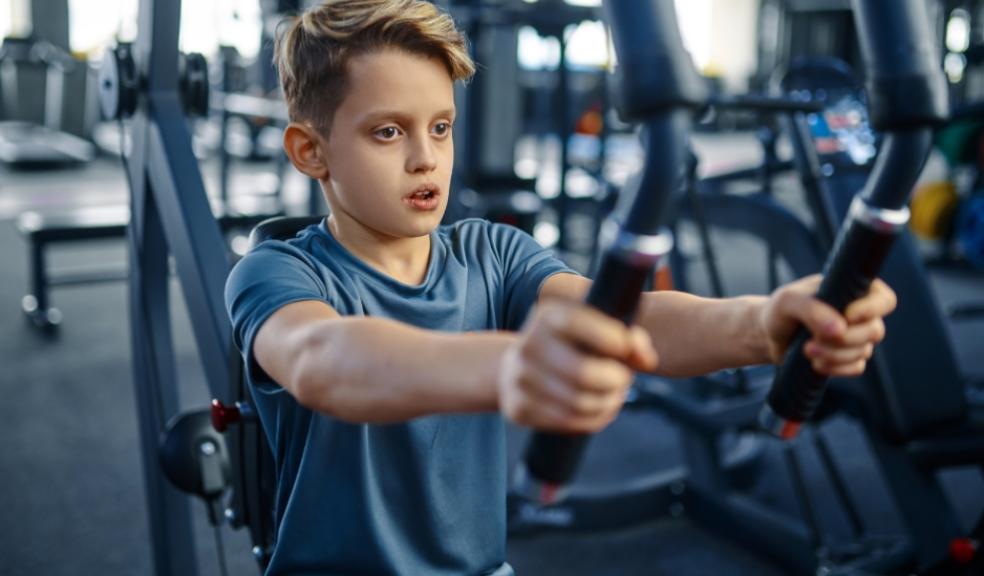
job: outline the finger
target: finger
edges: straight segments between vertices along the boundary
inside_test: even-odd
[[[814,275],[807,276],[794,282],[789,286],[793,287],[797,292],[810,295],[816,295],[823,278],[822,274],[812,274]]]
[[[808,328],[815,336],[830,340],[835,340],[841,337],[846,329],[847,325],[844,319],[834,308],[810,295],[797,291],[790,290],[783,292],[777,303],[777,307],[781,315],[797,320]]]
[[[639,326],[632,326],[630,329],[630,335],[632,346],[632,351],[627,361],[628,366],[634,370],[648,372],[652,372],[656,370],[659,362],[659,356],[653,345],[651,337],[648,331]]]
[[[570,420],[567,416],[565,411],[556,405],[542,404],[535,407],[531,406],[522,410],[520,415],[514,420],[517,424],[549,432],[570,433],[574,432],[566,423]]]
[[[620,411],[618,410],[613,410],[594,417],[579,418],[568,421],[569,429],[570,433],[579,434],[594,434],[604,429],[615,420]]]
[[[520,385],[529,399],[537,406],[537,410],[541,407],[551,406],[559,410],[558,415],[570,418],[595,416],[611,408],[612,398],[618,395],[618,391],[614,389],[601,393],[581,390],[572,382],[537,366],[527,366],[520,380]]]
[[[883,321],[879,318],[859,324],[850,325],[838,340],[838,343],[845,346],[861,346],[869,343],[876,344],[882,341],[885,336],[885,326]]]
[[[608,316],[598,310],[582,305],[569,305],[557,304],[547,311],[546,322],[557,335],[582,348],[599,355],[623,359],[628,357],[632,350],[630,332],[623,322]]]
[[[850,377],[859,376],[864,373],[866,365],[866,360],[860,360],[847,364],[829,364],[818,360],[813,362],[813,368],[817,373],[832,377]]]
[[[573,387],[586,392],[611,393],[625,388],[631,383],[633,375],[631,369],[619,361],[587,354],[565,341],[554,337],[541,339],[530,348],[529,359],[541,367],[540,369],[566,381]]]
[[[528,360],[544,366],[548,371],[569,375],[577,374],[584,361],[585,354],[564,340],[560,339],[553,333],[536,335],[528,340],[524,349],[525,356]]]
[[[631,384],[634,378],[634,372],[626,365],[619,361],[606,358],[584,356],[576,373],[565,373],[571,383],[580,390],[602,394],[622,394]]]
[[[590,434],[598,432],[610,424],[618,415],[624,402],[624,397],[612,401],[607,409],[593,415],[579,416],[570,414],[562,415],[557,423],[558,427],[570,433],[583,434]]]
[[[875,279],[866,295],[850,304],[843,314],[849,323],[855,323],[885,316],[891,313],[897,307],[897,297],[895,293],[889,286],[879,279]]]
[[[810,340],[804,348],[804,352],[808,358],[830,365],[849,364],[862,360],[866,360],[870,358],[873,352],[873,345],[869,343],[858,346],[846,347],[832,347],[823,345],[815,340]]]

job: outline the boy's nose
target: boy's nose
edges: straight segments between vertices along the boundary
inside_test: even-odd
[[[407,168],[409,172],[428,172],[434,170],[437,165],[437,161],[433,143],[427,138],[420,138],[411,144],[411,150],[407,161],[408,165]]]

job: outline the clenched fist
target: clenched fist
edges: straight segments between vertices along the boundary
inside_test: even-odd
[[[842,315],[835,309],[814,297],[821,281],[821,276],[814,275],[786,285],[776,290],[762,309],[761,320],[768,338],[769,354],[773,363],[780,363],[800,323],[812,333],[803,350],[817,373],[832,376],[856,376],[862,374],[875,346],[885,335],[884,317],[894,310],[897,302],[895,293],[881,280],[876,279],[867,294],[850,304]]]
[[[634,370],[654,371],[658,362],[658,357],[647,332],[638,327],[629,327],[597,310],[579,302],[552,300],[538,304],[525,325],[518,340],[503,357],[498,383],[499,405],[503,414],[517,424],[548,431],[574,433],[594,433],[607,426],[619,413],[633,379]]]

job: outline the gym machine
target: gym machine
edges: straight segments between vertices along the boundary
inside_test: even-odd
[[[105,118],[130,120],[133,147],[126,168],[130,188],[129,257],[129,290],[134,382],[154,566],[157,576],[198,574],[188,499],[166,479],[163,465],[176,459],[184,461],[169,474],[184,489],[195,491],[209,502],[210,517],[215,523],[222,518],[220,499],[228,482],[228,456],[235,448],[211,427],[208,411],[180,414],[168,300],[171,258],[186,300],[197,345],[212,397],[223,399],[230,398],[232,356],[231,333],[223,302],[224,282],[231,265],[219,225],[211,211],[185,119],[186,109],[208,111],[207,80],[194,63],[179,74],[178,43],[181,1],[141,0],[138,15],[138,37],[131,49],[123,48],[107,54],[100,76],[100,95]]]
[[[707,98],[704,87],[684,50],[676,22],[675,7],[670,3],[656,2],[630,7],[627,3],[609,2],[604,5],[619,60],[616,70],[616,108],[625,120],[643,122],[644,161],[641,172],[633,182],[622,191],[614,213],[603,227],[602,258],[597,277],[587,297],[588,304],[628,323],[632,320],[642,290],[660,260],[671,251],[672,239],[668,231],[661,228],[665,205],[679,179],[680,169],[685,163],[685,148],[689,119],[687,110],[699,107]],[[546,506],[563,498],[565,486],[574,475],[589,437],[536,432],[529,442],[523,463],[517,468],[515,484],[519,493]]]
[[[774,555],[798,571],[914,568],[930,570],[938,562],[946,563],[947,548],[967,545],[932,473],[943,467],[984,462],[978,419],[964,397],[961,379],[952,373],[953,361],[941,347],[946,343],[945,331],[930,318],[920,322],[944,336],[925,350],[906,346],[905,333],[915,336],[916,332],[899,325],[901,314],[890,317],[889,333],[903,336],[894,340],[900,348],[886,361],[887,351],[881,351],[873,362],[867,393],[875,392],[876,404],[870,398],[858,400],[856,391],[838,387],[833,404],[855,407],[854,416],[866,416],[865,424],[909,532],[908,549],[895,543],[869,542],[867,549],[849,551],[847,556],[835,557],[818,534],[811,509],[805,509],[806,523],[791,523],[764,512],[739,495],[731,495],[718,444],[721,429],[747,426],[748,406],[724,406],[711,419],[701,418],[701,407],[675,406],[677,419],[704,432],[688,436],[696,441],[688,445],[690,477],[678,489],[681,507],[714,527]],[[945,88],[933,61],[927,28],[916,3],[886,5],[878,2],[857,2],[856,16],[872,80],[869,84],[875,127],[888,130],[890,134],[863,197],[886,210],[867,209],[851,196],[830,199],[835,217],[843,217],[850,205],[854,224],[846,224],[844,236],[852,257],[834,256],[821,297],[843,305],[865,290],[904,219],[904,211],[892,209],[906,199],[891,197],[909,191],[928,151],[928,127],[943,120],[946,112]],[[539,480],[531,497],[544,505],[555,501],[563,484],[571,477],[583,439],[546,437],[557,443],[551,451],[541,435],[531,443],[526,464]],[[817,378],[812,393],[785,397],[781,378],[770,398],[770,407],[762,418],[763,424],[788,437],[819,403],[821,385]],[[884,271],[887,278],[910,298],[910,282],[918,276],[901,248],[891,255]],[[895,58],[889,55],[907,37],[922,58]],[[940,402],[926,400],[926,383],[942,379],[947,382]],[[932,303],[923,281],[911,288],[913,301]],[[819,224],[828,244],[837,232],[832,221]],[[798,234],[805,248],[817,242],[803,226]],[[851,279],[854,292],[839,292],[844,272]],[[894,381],[886,376],[890,368],[897,377],[900,368],[911,372]],[[891,280],[900,265],[904,276],[901,283]],[[787,452],[794,475],[798,469],[793,452]],[[876,9],[883,16],[877,30],[872,18]],[[545,505],[539,514],[547,517],[554,508]],[[881,419],[871,412],[884,412],[890,416]],[[863,274],[852,269],[866,264]],[[775,410],[788,416],[774,418]]]
[[[28,38],[7,37],[0,46],[0,84],[4,110],[9,118],[0,123],[0,162],[18,168],[49,168],[53,166],[78,164],[90,161],[95,157],[95,147],[91,142],[63,129],[66,83],[81,76],[84,82],[88,72],[86,63],[76,59],[64,49],[50,42]],[[38,95],[41,101],[40,118],[33,118],[28,107],[38,101]],[[40,82],[30,82],[32,70],[42,72]],[[44,87],[42,95],[30,93],[39,84]]]

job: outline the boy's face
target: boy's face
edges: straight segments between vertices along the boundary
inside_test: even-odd
[[[349,93],[335,112],[327,143],[325,159],[328,167],[328,200],[337,226],[354,231],[358,229],[381,238],[419,237],[430,233],[440,222],[447,205],[453,158],[452,124],[455,116],[453,82],[440,60],[387,48],[381,52],[354,57],[349,63]]]

